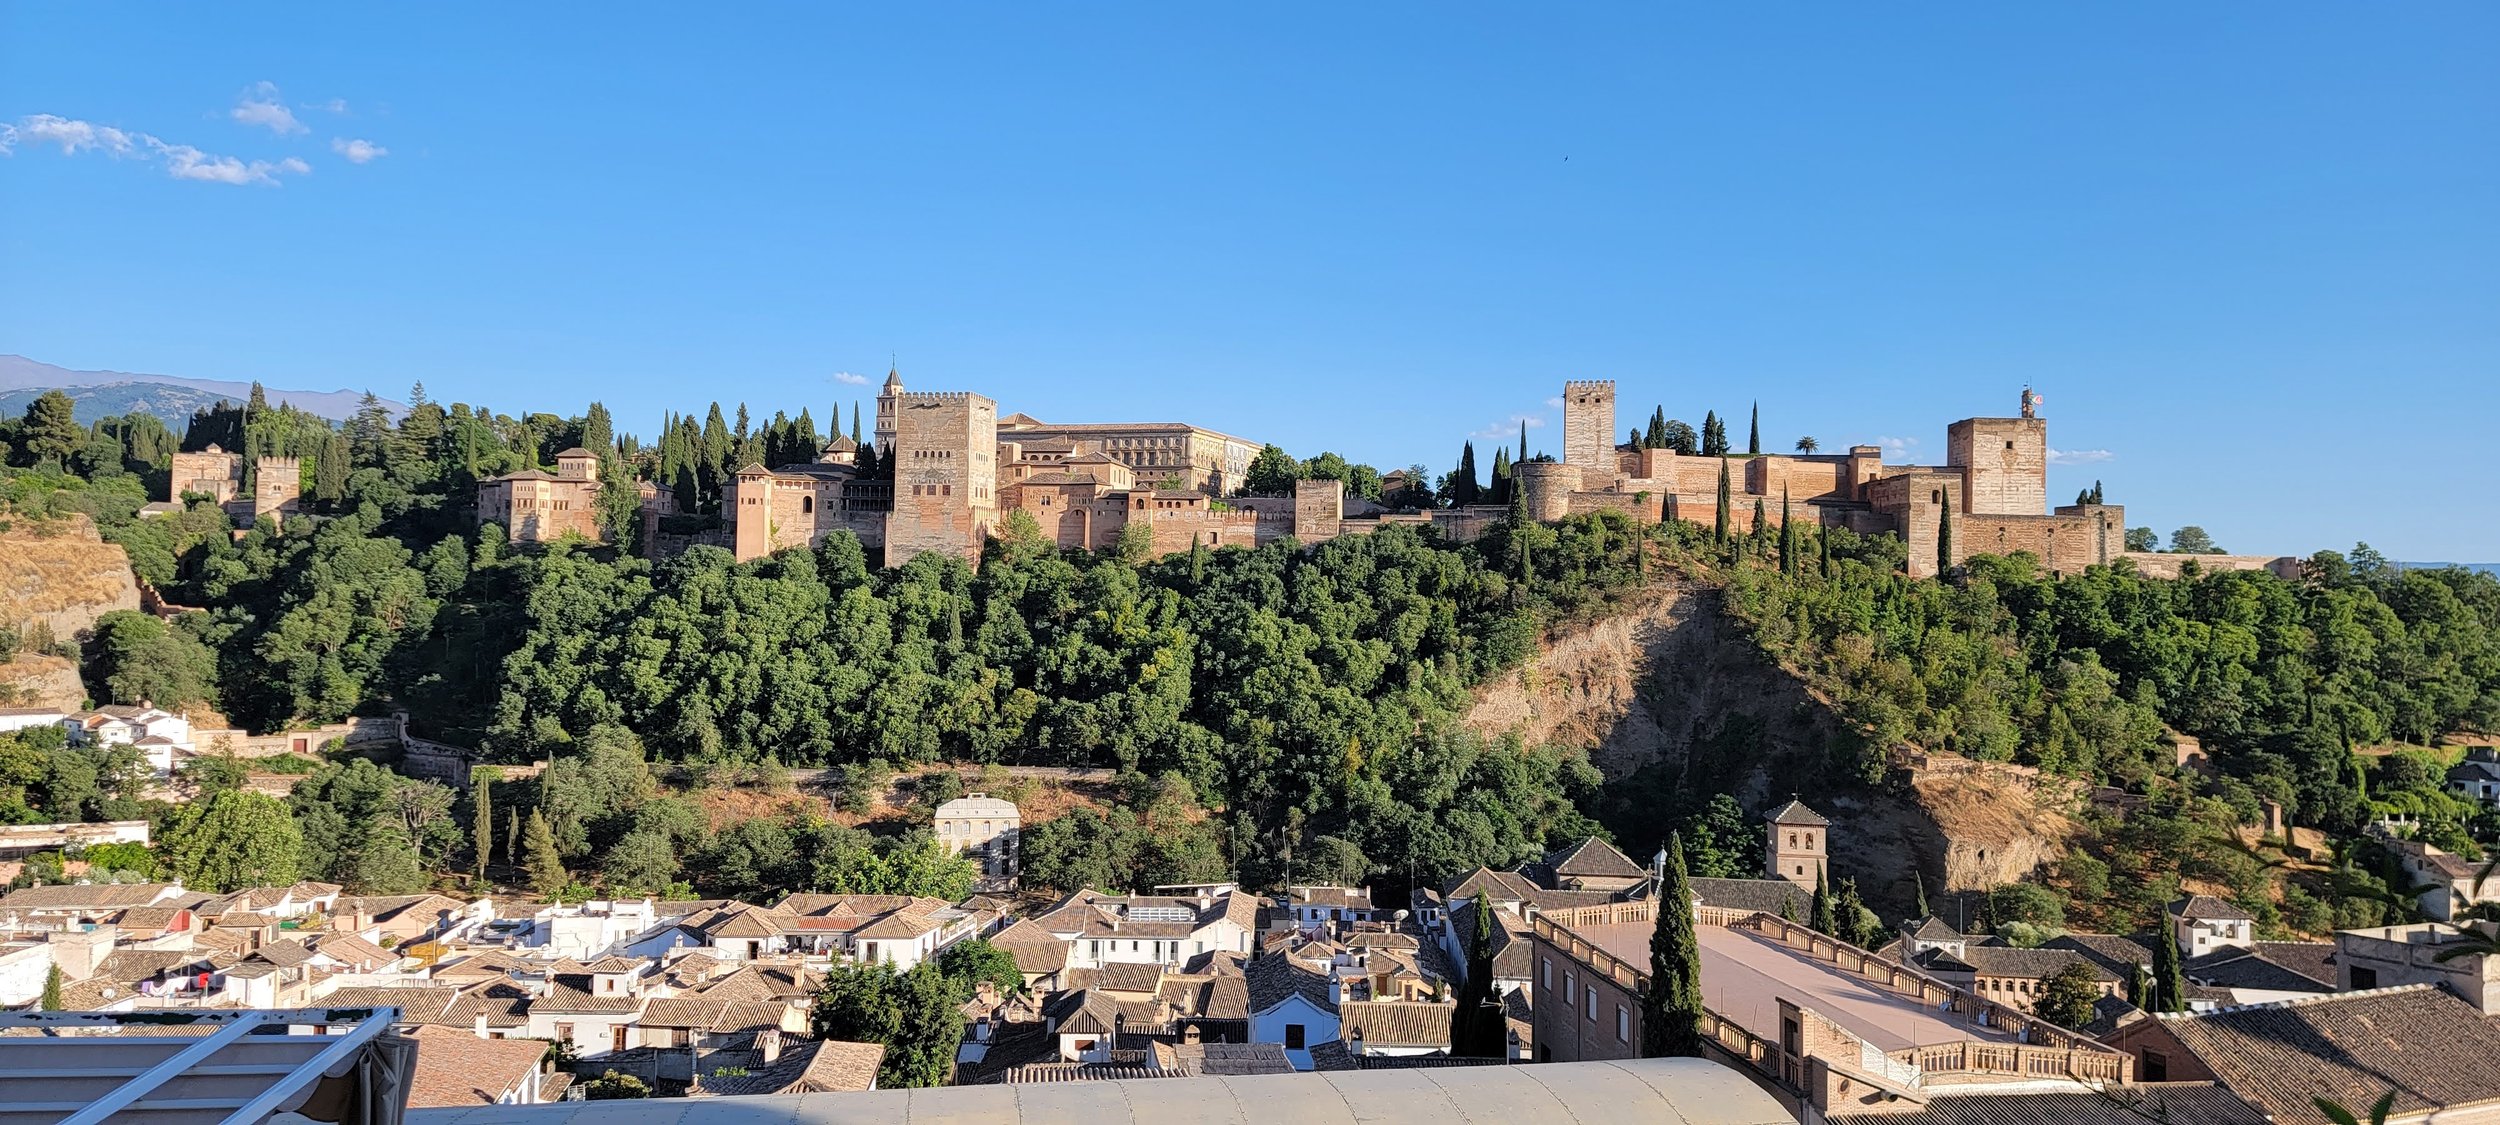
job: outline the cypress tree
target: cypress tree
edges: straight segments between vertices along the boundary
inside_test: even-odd
[[[1791,514],[1788,490],[1784,483],[1780,531],[1780,564],[1783,574],[1792,577],[1796,575],[1795,556],[1796,543],[1794,529],[1790,518]]]
[[[472,814],[471,827],[474,851],[474,875],[483,880],[490,862],[493,844],[492,807],[490,789],[492,780],[486,776],[472,775]]]
[[[1204,580],[1206,554],[1204,542],[1193,535],[1190,559],[1190,574],[1193,588],[1202,587]]]
[[[1728,464],[1723,455],[1717,487],[1715,518],[1713,535],[1715,543],[1723,546],[1729,541],[1729,528],[1731,517],[1731,484]]]
[[[1952,507],[1949,494],[1948,501],[1941,513],[1938,536],[1936,565],[1939,575],[1952,566],[1953,546],[1953,530]]]
[[[2146,1007],[2150,999],[2151,978],[2145,966],[2140,962],[2131,962],[2129,967],[2130,971],[2125,987],[2125,994],[2128,1001],[2140,1008]]]
[[[1706,412],[1701,439],[1701,456],[1724,456],[1730,452],[1725,426],[1715,415],[1715,411]]]
[[[325,439],[322,447],[314,458],[312,490],[314,500],[325,505],[335,504],[343,499],[345,482],[349,473],[351,456],[349,444],[344,434],[333,431]]]
[[[1509,520],[1511,531],[1511,540],[1516,556],[1518,579],[1524,589],[1532,576],[1532,570],[1528,537],[1529,515],[1524,487],[1513,487],[1510,501]]]
[[[1523,419],[1520,426],[1518,450],[1513,460],[1514,464],[1528,460],[1529,456],[1528,450],[1527,425]]]
[[[594,401],[588,407],[584,422],[581,445],[590,452],[602,454],[612,451],[614,440],[613,422],[608,410],[602,402]]]
[[[1749,455],[1759,455],[1761,451],[1759,432],[1759,410],[1758,401],[1752,405],[1751,419],[1749,429],[1749,444],[1748,451]]]
[[[1649,423],[1643,444],[1644,448],[1659,449],[1668,448],[1668,442],[1663,405],[1654,408],[1652,419]]]
[[[1512,486],[1512,465],[1507,448],[1497,448],[1490,485],[1490,494],[1485,500],[1494,503],[1507,503]]]
[[[1754,508],[1752,527],[1749,537],[1753,546],[1759,548],[1767,536],[1769,531],[1766,504],[1763,499],[1757,498]]]
[[[2180,1012],[2188,1010],[2184,993],[2186,983],[2174,925],[2166,910],[2160,918],[2160,939],[2154,954],[2153,978],[2156,989],[2155,1004],[2149,1010],[2160,1012]]]
[[[48,967],[39,1002],[39,1011],[59,1011],[64,1009],[63,989],[64,985],[64,974],[62,969],[57,963]]]
[[[1656,904],[1648,984],[1642,996],[1642,1057],[1697,1057],[1703,1054],[1701,1023],[1703,1003],[1699,952],[1689,883],[1680,834],[1671,834],[1667,843],[1668,861],[1663,870]]]
[[[1819,866],[1811,906],[1811,928],[1828,936],[1839,937],[1837,916],[1836,901],[1830,890],[1825,872]]]
[[[1483,494],[1479,485],[1472,440],[1463,444],[1462,451],[1454,476],[1452,491],[1454,502],[1462,506],[1479,502]]]
[[[1499,1058],[1506,1054],[1506,1019],[1494,994],[1491,905],[1486,897],[1479,894],[1474,903],[1475,922],[1467,944],[1466,979],[1457,996],[1451,1015],[1451,1055],[1456,1057]]]
[[[533,810],[529,817],[525,850],[525,864],[533,891],[543,896],[556,896],[570,884],[570,877],[562,863],[552,830],[542,812]]]
[[[1830,528],[1818,528],[1816,535],[1819,553],[1819,573],[1822,578],[1829,579],[1832,574],[1832,562]]]

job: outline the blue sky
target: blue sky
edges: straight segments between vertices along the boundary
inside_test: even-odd
[[[645,434],[664,411],[746,399],[761,414],[869,397],[838,374],[882,376],[891,355],[914,388],[977,390],[1045,420],[1185,419],[1310,453],[1446,469],[1469,433],[1508,435],[1527,416],[1535,445],[1559,448],[1553,396],[1567,377],[1617,380],[1627,427],[1657,402],[1688,422],[1761,403],[1766,443],[1892,441],[1899,459],[1940,461],[1948,420],[2011,411],[2026,382],[2046,395],[2058,499],[2098,479],[2139,525],[2201,524],[2234,551],[2304,551],[2366,539],[2396,557],[2500,559],[2490,454],[2500,395],[2500,12],[2491,4],[1458,6],[958,5],[904,12],[804,7],[449,5],[396,9],[18,3],[1,6],[0,349],[59,364],[400,394],[421,378],[436,398],[570,413],[597,397]]]

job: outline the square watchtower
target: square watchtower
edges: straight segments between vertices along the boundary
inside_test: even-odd
[[[1567,381],[1563,391],[1565,463],[1581,468],[1584,475],[1597,474],[1610,479],[1616,470],[1615,383],[1607,381]]]

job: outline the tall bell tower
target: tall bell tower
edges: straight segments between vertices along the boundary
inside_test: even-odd
[[[1765,853],[1768,878],[1785,880],[1810,893],[1826,870],[1830,821],[1798,800],[1793,799],[1766,816],[1768,838]]]

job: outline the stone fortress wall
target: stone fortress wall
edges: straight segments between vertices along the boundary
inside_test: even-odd
[[[302,468],[299,457],[261,456],[252,463],[254,487],[250,495],[243,494],[244,465],[242,456],[213,444],[200,451],[174,453],[164,503],[180,504],[186,494],[208,495],[240,524],[248,525],[265,516],[280,522],[301,510]]]
[[[1571,476],[1549,470],[1529,473],[1531,509],[1541,518],[1623,505],[1608,495],[1653,496],[1662,517],[1709,524],[1716,520],[1722,468],[1729,481],[1729,522],[1734,533],[1752,531],[1757,503],[1773,526],[1783,517],[1905,538],[1911,575],[1928,576],[1938,571],[1938,548],[1949,519],[1953,530],[1949,562],[1956,563],[1973,554],[2030,551],[2050,570],[2068,574],[2113,561],[2124,553],[2124,509],[2115,505],[2071,505],[2048,510],[2046,421],[2036,416],[2035,399],[2026,388],[2018,417],[1962,419],[1948,426],[1947,463],[1942,466],[1885,466],[1878,447],[1861,445],[1838,454],[1768,454],[1722,457],[1680,456],[1671,451],[1607,446],[1602,452],[1571,439],[1585,432],[1614,432],[1612,385],[1567,382],[1564,398],[1567,466],[1578,471],[1567,496],[1555,495],[1549,480]]]
[[[1453,542],[1477,539],[1508,517],[1505,505],[1397,512],[1345,494],[1338,482],[1304,481],[1288,497],[1230,497],[1257,444],[1184,423],[1045,424],[1020,413],[1001,417],[994,400],[969,392],[912,392],[891,372],[877,400],[874,443],[892,480],[861,479],[854,444],[838,436],[813,463],[741,469],[726,490],[721,529],[671,532],[672,494],[644,485],[645,542],[655,558],[707,543],[729,548],[742,560],[815,544],[844,530],[897,565],[932,550],[973,559],[1011,514],[1030,519],[1045,539],[1067,548],[1104,549],[1120,545],[1132,524],[1146,528],[1142,546],[1151,556],[1293,539],[1307,544],[1395,525],[1429,527]],[[1784,518],[1905,539],[1911,575],[1933,575],[1947,527],[1952,529],[1948,566],[1975,554],[2032,553],[2051,571],[2067,573],[2129,557],[2148,573],[2174,576],[2191,556],[2207,569],[2288,569],[2292,561],[2253,556],[2143,555],[2124,551],[2124,507],[2095,503],[2048,508],[2046,423],[2026,388],[2018,416],[1964,418],[1948,426],[1946,465],[1885,465],[1879,447],[1859,444],[1839,453],[1688,456],[1616,443],[1614,384],[1575,380],[1564,385],[1564,460],[1524,460],[1512,468],[1529,514],[1542,522],[1608,509],[1638,522],[1715,522],[1723,476],[1732,533]],[[516,490],[596,492],[596,458],[586,464],[480,486],[498,513],[520,500]],[[205,461],[188,478],[178,457],[176,479],[225,480]]]

